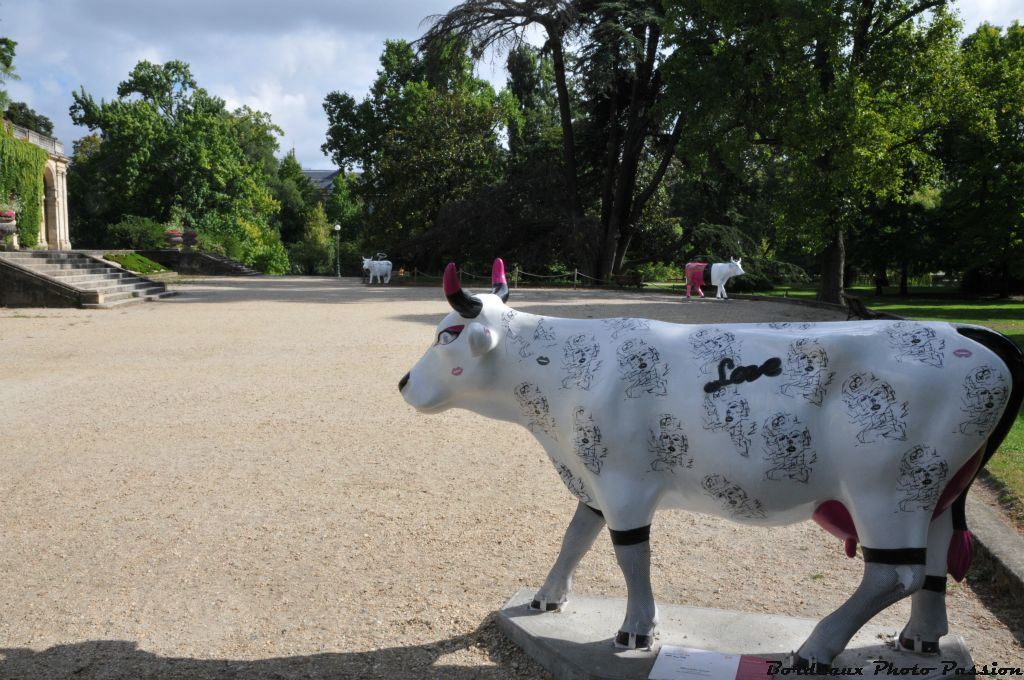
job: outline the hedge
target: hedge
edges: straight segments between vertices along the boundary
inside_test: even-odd
[[[25,249],[37,245],[40,225],[42,221],[42,207],[44,187],[44,173],[48,155],[45,150],[26,141],[15,139],[7,124],[0,124],[0,197],[5,198],[12,194],[20,198],[21,208],[17,216],[19,245]]]

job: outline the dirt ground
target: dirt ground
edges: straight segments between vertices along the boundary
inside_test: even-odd
[[[517,589],[541,585],[575,505],[536,441],[524,430],[461,411],[422,416],[402,402],[396,383],[428,346],[447,307],[440,289],[366,287],[353,279],[217,279],[180,286],[177,298],[111,311],[0,308],[0,678],[164,679],[283,678],[544,678],[544,671],[498,633],[492,615]],[[653,584],[660,601],[819,618],[838,606],[859,582],[861,563],[844,557],[841,544],[811,523],[782,529],[749,528],[705,516],[663,511],[653,528]],[[666,294],[515,290],[509,303],[527,312],[580,317],[640,316],[680,322],[837,319],[835,311],[765,302],[681,301]],[[966,638],[978,662],[1024,665],[1024,626],[1019,608],[1013,608],[976,573],[950,590],[950,631]],[[623,596],[624,585],[605,534],[579,568],[575,589],[590,595]],[[874,619],[897,632],[909,613],[903,602]]]

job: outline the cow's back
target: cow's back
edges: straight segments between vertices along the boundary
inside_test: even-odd
[[[781,523],[806,519],[824,499],[848,500],[852,495],[906,498],[905,508],[928,501],[932,486],[948,480],[973,454],[1001,412],[1010,383],[1003,363],[985,347],[959,334],[951,324],[881,321],[856,323],[679,325],[606,319],[600,322],[574,322],[574,330],[591,329],[601,348],[597,356],[602,360],[586,390],[571,382],[550,386],[552,413],[558,423],[560,462],[600,505],[600,496],[615,493],[606,480],[629,478],[657,491],[662,504],[719,514],[750,522]]]

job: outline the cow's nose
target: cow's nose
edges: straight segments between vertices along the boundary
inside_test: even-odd
[[[408,372],[400,381],[398,386],[400,393],[404,388],[409,380],[410,375]]]

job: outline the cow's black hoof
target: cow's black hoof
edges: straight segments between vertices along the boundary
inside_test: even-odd
[[[940,650],[938,641],[932,642],[915,638],[906,637],[902,632],[898,638],[898,647],[902,650],[927,655],[938,655]]]
[[[550,602],[534,599],[531,603],[530,610],[549,612],[559,610],[563,603]]]
[[[808,674],[815,675],[829,675],[831,670],[831,665],[813,660],[805,659],[797,654],[792,654],[789,666],[791,669],[804,671]]]
[[[615,647],[625,649],[650,649],[654,641],[654,635],[645,635],[632,633],[628,633],[624,631],[619,631],[615,638]]]

